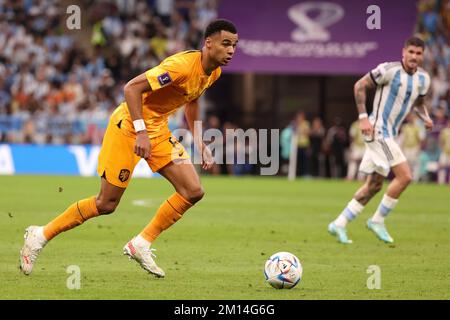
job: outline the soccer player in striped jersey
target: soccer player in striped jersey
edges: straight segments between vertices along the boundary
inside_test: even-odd
[[[365,138],[366,149],[359,170],[368,175],[364,184],[356,193],[343,211],[328,227],[329,233],[337,237],[338,241],[345,244],[353,242],[348,238],[346,227],[348,223],[356,218],[363,210],[365,206],[382,188],[384,180],[392,169],[395,177],[390,183],[374,215],[368,219],[366,225],[381,240],[387,243],[393,243],[393,239],[389,234],[385,226],[385,219],[397,204],[400,196],[412,180],[411,171],[404,155],[395,141],[400,126],[412,107],[423,121],[427,130],[432,130],[433,122],[428,114],[424,98],[430,85],[430,78],[427,72],[419,67],[423,60],[425,45],[423,41],[415,36],[406,41],[403,49],[401,62],[382,63],[355,83],[354,90],[355,98],[359,115],[360,128]],[[374,99],[372,112],[369,117],[366,110],[366,90],[376,87],[376,94]]]

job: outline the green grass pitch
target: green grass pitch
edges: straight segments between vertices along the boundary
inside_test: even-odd
[[[349,226],[349,234],[354,243],[347,246],[340,245],[326,231],[328,223],[344,208],[359,184],[342,181],[304,180],[289,182],[281,178],[252,178],[202,177],[206,197],[191,209],[178,223],[164,233],[155,243],[157,262],[166,272],[166,279],[155,279],[143,271],[139,266],[122,255],[122,246],[147,224],[162,201],[173,192],[170,184],[163,179],[133,179],[115,214],[90,220],[80,227],[60,235],[48,244],[41,254],[31,276],[23,276],[18,269],[18,253],[23,243],[24,229],[29,225],[43,225],[65,209],[70,203],[98,193],[99,178],[31,176],[0,176],[0,299],[273,299],[450,299],[450,188],[434,185],[411,185],[388,220],[388,228],[395,240],[395,245],[387,245],[379,241],[365,227],[365,221],[372,214],[381,198],[382,192],[368,205],[360,217]],[[303,280],[292,290],[275,290],[265,283],[263,273],[264,260],[277,251],[290,251],[299,257],[304,269]],[[368,290],[367,281],[371,274],[366,272],[370,265],[379,265],[381,272],[381,289]],[[69,265],[79,266],[81,273],[81,289],[69,290],[66,283],[71,274],[66,271]]]

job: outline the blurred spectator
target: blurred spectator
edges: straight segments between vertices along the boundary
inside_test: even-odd
[[[439,143],[441,148],[441,154],[439,158],[439,163],[438,180],[439,184],[449,183],[450,177],[450,118],[447,121],[447,127],[441,131],[439,139]]]
[[[335,117],[333,121],[333,126],[329,128],[325,140],[325,144],[328,151],[329,156],[330,176],[336,178],[341,178],[346,176],[345,154],[345,150],[348,142],[347,138],[346,129],[342,125],[342,121],[340,117]]]
[[[432,182],[436,181],[437,177],[438,166],[438,162],[440,154],[439,146],[436,140],[429,136],[425,139],[425,148],[421,152],[419,158],[419,177],[420,175],[419,181],[424,182]]]
[[[321,117],[315,117],[312,122],[312,125],[309,137],[310,141],[311,150],[310,159],[310,174],[315,177],[325,177],[325,157],[323,151],[323,147],[326,131],[323,125]]]
[[[359,124],[359,120],[355,120],[352,124],[349,131],[350,144],[350,148],[349,152],[347,174],[347,180],[354,180],[356,179],[361,180],[364,178],[362,173],[358,172],[359,166],[364,156],[365,150],[365,145],[364,140]]]
[[[0,74],[0,114],[9,114],[11,111],[9,107],[10,107],[11,100],[11,96],[10,91],[6,90],[5,81],[4,77]]]
[[[209,22],[213,20],[218,18],[217,13],[217,0],[197,0],[196,3],[197,13],[198,23],[197,28],[201,30],[204,30]]]
[[[224,157],[225,157],[224,161],[226,170],[226,174],[231,175],[235,175],[234,169],[235,169],[234,165],[237,161],[236,156],[237,156],[236,149],[236,142],[233,135],[231,133],[238,127],[231,122],[224,122],[222,131],[224,135],[224,140],[225,152]]]
[[[437,108],[433,113],[432,115],[434,124],[433,127],[432,131],[430,133],[433,138],[437,140],[438,139],[441,132],[447,125],[447,119],[445,113],[445,109],[443,108]]]
[[[214,138],[210,141],[205,141],[205,143],[209,143],[214,144],[215,148],[219,148],[219,150],[215,149],[218,153],[214,154],[214,155],[216,162],[213,166],[210,172],[214,175],[217,175],[221,173],[221,165],[217,163],[224,163],[224,158],[223,149],[225,146],[223,145],[223,141],[217,141],[216,142]],[[216,130],[220,132],[221,124],[220,119],[215,115],[209,115],[207,118],[205,130]],[[212,136],[214,134],[215,136],[214,132],[211,132]]]
[[[305,112],[301,111],[296,114],[295,131],[296,136],[297,134],[297,176],[302,176],[309,175],[309,165],[308,160],[309,156],[310,138],[309,139],[310,131],[310,124],[306,117]]]
[[[244,163],[238,163],[238,161],[235,162],[233,171],[235,175],[248,175],[253,173],[254,171],[255,164],[250,161],[256,156],[257,147],[251,143],[254,141],[250,141],[246,138],[243,144],[242,141],[238,141],[236,145],[236,150],[237,154],[244,154]]]
[[[296,120],[292,120],[290,124],[284,128],[281,132],[280,139],[280,152],[281,164],[280,168],[281,168],[280,173],[283,174],[287,174],[289,169],[289,162],[291,153],[292,143],[292,136],[294,131],[295,121]]]
[[[174,10],[174,0],[155,0],[155,8],[156,13],[160,18],[163,23],[166,27],[170,26],[170,20],[171,14]]]
[[[409,113],[406,118],[406,121],[403,125],[399,137],[399,144],[404,154],[411,169],[413,176],[413,181],[419,181],[419,161],[418,161],[421,149],[422,141],[425,139],[421,132],[421,127],[418,123],[416,115],[413,113]]]

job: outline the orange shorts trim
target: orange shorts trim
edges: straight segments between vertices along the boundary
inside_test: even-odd
[[[135,137],[129,135],[125,128],[120,128],[120,122],[115,121],[112,117],[109,123],[103,139],[102,147],[99,154],[97,171],[100,176],[105,175],[106,180],[110,183],[118,187],[127,188],[135,167],[141,158],[134,153]],[[154,138],[150,138],[151,150],[151,155],[147,162],[152,171],[156,172],[171,162],[182,159],[190,159],[189,155],[181,143],[169,132]]]

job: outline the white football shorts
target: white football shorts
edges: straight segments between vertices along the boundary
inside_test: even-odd
[[[398,145],[393,138],[378,138],[370,142],[366,142],[366,149],[362,160],[359,169],[362,172],[366,174],[371,174],[375,172],[387,177],[389,173],[391,168],[403,162],[406,162],[406,158]]]

